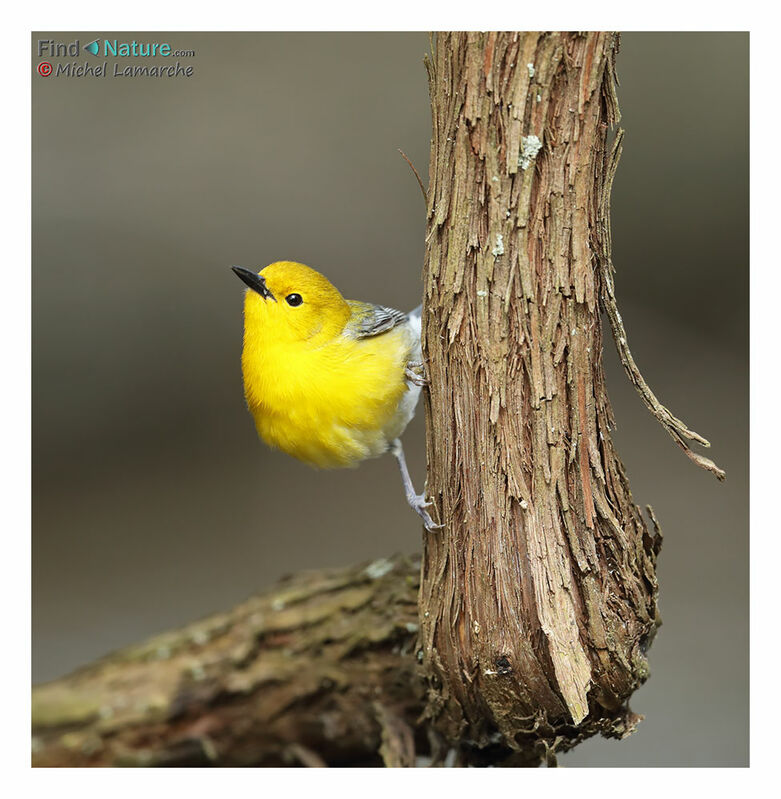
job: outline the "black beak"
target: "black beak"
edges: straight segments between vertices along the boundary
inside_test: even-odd
[[[270,299],[276,302],[276,299],[268,288],[264,278],[260,275],[246,268],[238,266],[231,266],[234,272],[248,287],[259,294],[265,299]]]

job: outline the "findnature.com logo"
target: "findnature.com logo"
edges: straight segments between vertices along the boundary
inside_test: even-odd
[[[76,60],[53,64],[49,61],[40,61],[37,67],[38,74],[45,77],[192,77],[195,68],[191,65],[183,65],[178,59],[195,57],[195,49],[177,49],[167,42],[157,42],[121,41],[117,39],[95,39],[82,46],[78,39],[71,42],[61,42],[49,39],[37,41],[37,58],[59,58],[78,59],[82,53],[97,58],[108,58],[146,59],[157,58],[166,59],[162,63],[124,64],[113,62],[110,69],[108,60],[98,62],[88,59],[82,62]],[[177,59],[173,64],[167,59]]]

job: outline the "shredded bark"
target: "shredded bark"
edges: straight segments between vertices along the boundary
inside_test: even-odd
[[[622,132],[609,147],[609,130],[620,120],[615,87],[615,33],[528,33],[437,33],[428,69],[433,121],[429,190],[420,183],[427,205],[424,329],[429,494],[443,529],[425,534],[423,563],[398,556],[361,566],[298,575],[232,609],[126,649],[33,691],[33,765],[40,766],[168,765],[412,766],[424,755],[434,765],[556,765],[557,755],[596,733],[622,739],[642,720],[626,703],[648,674],[646,652],[658,627],[656,563],[663,537],[651,506],[646,525],[609,434],[614,419],[605,387],[600,309],[606,311],[624,368],[653,414],[693,461],[722,478],[724,472],[685,443],[708,444],[657,401],[633,361],[615,299],[609,217],[611,187],[621,148]]]
[[[425,278],[425,356],[428,367],[428,490],[445,529],[426,536],[420,606],[423,645],[430,683],[427,715],[449,741],[470,740],[479,748],[500,742],[525,756],[533,752],[548,760],[589,734],[624,735],[635,726],[626,701],[648,675],[645,651],[659,623],[655,563],[661,537],[650,533],[635,503],[609,433],[613,419],[604,381],[600,303],[610,304],[613,289],[602,284],[609,269],[609,191],[618,151],[608,148],[608,131],[618,120],[614,70],[617,36],[610,33],[440,33],[428,65],[433,117]]]

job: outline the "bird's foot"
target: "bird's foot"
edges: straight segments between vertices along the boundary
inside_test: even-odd
[[[414,385],[421,387],[427,385],[428,381],[425,375],[424,365],[420,362],[409,362],[405,369],[405,375],[407,380]]]
[[[434,504],[430,501],[426,501],[425,494],[412,494],[407,497],[410,507],[422,518],[425,527],[428,532],[433,532],[443,527],[443,525],[435,523],[431,518],[426,508]]]
[[[416,493],[408,471],[401,442],[398,438],[390,442],[389,449],[396,458],[398,463],[407,500],[410,506],[423,520],[426,530],[430,532],[440,529],[443,525],[436,524],[431,518],[426,509],[433,504],[425,499],[425,491],[421,494]]]

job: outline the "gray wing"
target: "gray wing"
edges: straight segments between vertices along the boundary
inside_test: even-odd
[[[345,332],[356,338],[365,338],[378,335],[408,322],[408,315],[400,311],[380,305],[355,301],[349,301],[353,314],[346,327]]]

